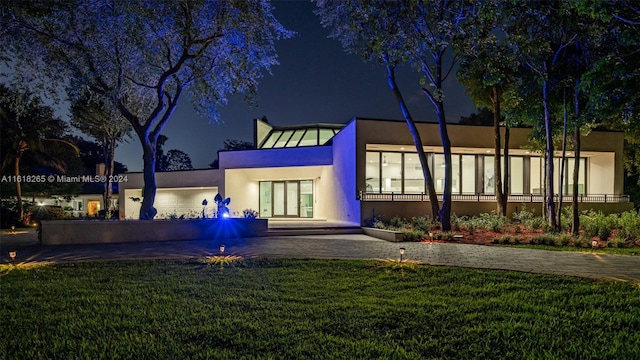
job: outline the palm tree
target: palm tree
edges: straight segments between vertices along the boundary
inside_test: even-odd
[[[33,162],[63,173],[66,171],[66,164],[61,160],[56,158],[51,155],[67,149],[79,157],[79,150],[74,144],[60,138],[67,132],[67,126],[65,122],[54,116],[53,109],[42,104],[41,100],[28,93],[22,93],[0,86],[0,116],[2,136],[2,170],[12,168],[16,186],[16,195],[20,221],[24,221],[24,206],[22,202],[21,171],[21,162],[25,154],[29,154]]]

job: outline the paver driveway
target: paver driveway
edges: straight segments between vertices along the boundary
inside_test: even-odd
[[[310,235],[306,236],[280,236],[240,239],[225,242],[225,255],[236,255],[248,257],[310,258],[335,259],[398,259],[401,246],[407,250],[404,258],[432,265],[445,265],[475,268],[500,269],[539,273],[567,275],[591,278],[617,279],[640,283],[640,257],[571,252],[456,244],[414,243],[391,243],[364,235]],[[17,262],[62,262],[162,258],[192,258],[219,254],[220,241],[182,241],[62,246],[21,245],[4,235],[0,242],[3,263],[11,262],[7,253],[14,248],[18,250]]]

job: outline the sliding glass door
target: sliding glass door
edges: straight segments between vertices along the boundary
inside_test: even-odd
[[[260,193],[259,197],[260,203],[260,217],[313,217],[313,184],[312,180],[293,180],[289,181],[264,181],[260,182]]]

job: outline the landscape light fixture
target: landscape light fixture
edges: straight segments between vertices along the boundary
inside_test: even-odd
[[[405,253],[406,249],[405,248],[401,248],[399,249],[400,251],[400,262],[404,261],[403,260],[403,256]]]
[[[15,226],[11,226],[12,235],[13,234],[15,234]]]
[[[598,245],[598,241],[596,240],[592,240],[591,244],[592,246],[592,253],[593,251]]]
[[[17,255],[17,251],[10,251],[9,254],[10,257],[14,266],[15,266],[15,259]]]
[[[219,250],[220,254],[223,255],[225,250],[225,245],[223,244],[224,245],[220,245]]]

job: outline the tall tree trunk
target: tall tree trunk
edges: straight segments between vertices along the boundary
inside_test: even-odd
[[[155,200],[156,190],[157,188],[155,178],[155,144],[144,138],[140,138],[143,145],[143,176],[144,180],[143,197],[140,213],[140,220],[151,220],[156,216],[157,212],[153,205]]]
[[[563,130],[562,147],[561,166],[559,180],[560,187],[559,192],[559,201],[557,217],[557,223],[558,229],[562,229],[562,212],[564,189],[564,179],[566,160],[566,150],[567,130],[568,116],[567,112],[566,95],[566,91],[563,91]]]
[[[15,156],[14,161],[14,172],[16,184],[16,195],[18,206],[18,217],[21,224],[24,220],[24,206],[22,200],[21,188],[20,173],[19,169],[21,156],[23,151],[19,149]]]
[[[510,176],[509,151],[510,129],[509,125],[507,120],[505,123],[504,148],[504,170],[505,168],[504,176],[505,180],[503,184],[503,189],[504,187],[503,194],[504,194],[503,201],[503,206],[505,213],[502,215],[506,216],[507,207],[510,190]]]
[[[498,215],[506,216],[505,195],[503,188],[501,165],[501,144],[500,121],[500,115],[501,111],[500,106],[500,98],[497,87],[493,85],[491,99],[493,106],[493,117],[494,139],[494,163],[495,191]],[[505,170],[508,168],[505,165]],[[506,160],[506,153],[505,158]],[[506,183],[506,176],[505,181]]]
[[[573,137],[574,149],[574,158],[573,181],[572,188],[573,186],[572,203],[573,204],[572,213],[573,218],[572,225],[572,231],[573,235],[578,236],[579,234],[580,222],[578,205],[579,187],[580,156],[581,148],[581,135],[580,130],[581,120],[580,122],[581,114],[579,96],[579,80],[576,80],[576,83],[574,93],[574,100],[575,122]]]
[[[416,149],[419,160],[421,164],[430,203],[432,215],[433,218],[441,221],[439,211],[439,204],[431,173],[423,147],[420,135],[413,119],[398,87],[395,78],[395,68],[389,64],[385,58],[388,84],[394,95],[409,129]]]
[[[105,167],[105,172],[106,180],[104,184],[103,200],[104,204],[104,209],[108,214],[111,210],[112,185],[112,181],[114,170],[115,142],[115,138],[106,137],[103,142],[103,146]]]
[[[444,190],[442,206],[440,210],[440,218],[442,229],[442,231],[451,231],[451,206],[452,198],[451,200],[452,190],[452,162],[451,145],[447,130],[444,105],[442,101],[438,101],[437,104],[436,110],[438,118],[440,131],[440,135],[444,153],[445,169]]]
[[[551,228],[556,229],[557,227],[555,209],[554,194],[555,194],[553,181],[554,169],[553,159],[554,153],[552,122],[548,102],[548,80],[544,78],[543,85],[543,99],[544,119],[546,142],[546,149],[548,160],[546,165],[547,205],[547,211],[549,218],[549,224]]]

